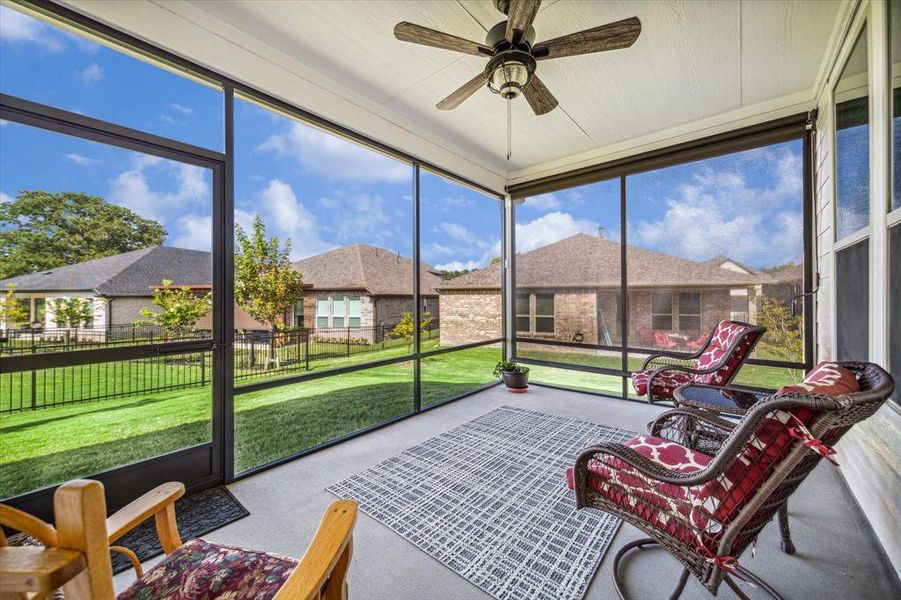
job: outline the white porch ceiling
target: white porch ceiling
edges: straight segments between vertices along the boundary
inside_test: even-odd
[[[540,62],[538,73],[561,104],[552,113],[536,118],[522,97],[513,106],[513,158],[506,161],[506,115],[504,101],[484,88],[454,111],[440,112],[433,105],[484,67],[485,59],[395,41],[393,25],[403,19],[481,42],[489,28],[504,18],[489,0],[408,1],[164,0],[70,0],[66,5],[336,122],[498,190],[504,185],[731,127],[806,110],[813,106],[814,90],[824,71],[823,62],[848,3],[839,0],[631,1],[592,2],[571,0],[545,0],[535,23],[538,41],[636,15],[644,25],[641,36],[631,49]]]

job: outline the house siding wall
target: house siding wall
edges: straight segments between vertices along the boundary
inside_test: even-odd
[[[897,490],[901,489],[901,411],[887,403],[873,416],[852,428],[838,444],[837,449],[842,466],[840,470],[874,530],[896,572],[901,576],[901,538],[897,534],[901,511]],[[816,303],[816,318],[817,360],[836,360],[835,319],[835,221],[834,106],[828,84],[817,103],[818,117],[815,150],[815,230],[817,242],[816,270],[819,275]],[[869,47],[875,42],[880,48],[884,42],[878,39],[885,30],[885,3],[871,3],[865,10],[868,15]],[[876,96],[886,91],[886,72],[873,64],[872,57],[878,52],[875,47],[870,53],[871,108]],[[884,331],[884,327],[872,327],[888,300],[885,294],[870,293],[871,333]],[[874,229],[871,233],[871,257],[881,252],[886,259],[889,252],[882,231]],[[869,360],[885,363],[887,343],[878,338],[871,340]],[[871,187],[871,214],[884,209],[885,203]],[[886,117],[879,110],[871,110],[873,137]],[[853,27],[842,45],[845,52],[856,39],[857,29]],[[884,276],[871,265],[871,281]],[[894,373],[897,387],[900,374]],[[871,175],[871,185],[878,178]],[[880,221],[879,217],[873,214],[873,221]]]

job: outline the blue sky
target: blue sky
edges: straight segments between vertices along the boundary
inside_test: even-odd
[[[294,259],[356,242],[374,244],[408,256],[412,253],[412,167],[241,100],[236,103],[236,222],[246,226],[255,214],[262,215],[271,233],[292,241]],[[700,261],[722,253],[759,268],[799,260],[802,254],[801,218],[801,144],[794,142],[639,175],[629,178],[629,243]],[[0,6],[0,91],[216,150],[224,148],[221,92],[55,28]],[[168,230],[167,244],[202,249],[211,247],[211,180],[207,171],[4,121],[0,127],[0,200],[7,201],[22,189],[82,192],[99,196],[161,222]],[[442,269],[479,268],[500,253],[500,215],[497,201],[426,172],[421,181],[422,259]],[[518,251],[526,251],[580,232],[595,235],[602,226],[608,238],[619,239],[619,182],[605,182],[529,199],[516,210]]]

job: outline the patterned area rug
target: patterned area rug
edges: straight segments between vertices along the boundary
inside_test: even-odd
[[[328,488],[335,496],[355,498],[363,511],[489,594],[501,600],[528,599],[581,600],[621,521],[597,510],[575,511],[574,494],[566,487],[565,472],[581,449],[596,442],[622,442],[635,435],[629,431],[569,418],[504,406],[403,452]]]
[[[218,486],[183,497],[175,502],[176,518],[181,539],[187,541],[203,535],[249,515],[249,511],[237,500],[225,486]],[[115,545],[125,546],[135,552],[142,562],[163,553],[152,518],[118,540]],[[115,552],[111,554],[114,574],[132,568],[131,562],[123,555]]]

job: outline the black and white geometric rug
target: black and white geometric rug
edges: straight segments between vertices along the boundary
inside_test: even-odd
[[[328,488],[333,495],[357,499],[360,509],[498,600],[525,599],[580,600],[584,595],[621,521],[597,510],[575,511],[574,495],[566,486],[565,472],[582,448],[598,442],[623,442],[636,434],[626,430],[519,408],[504,406],[403,452]]]

